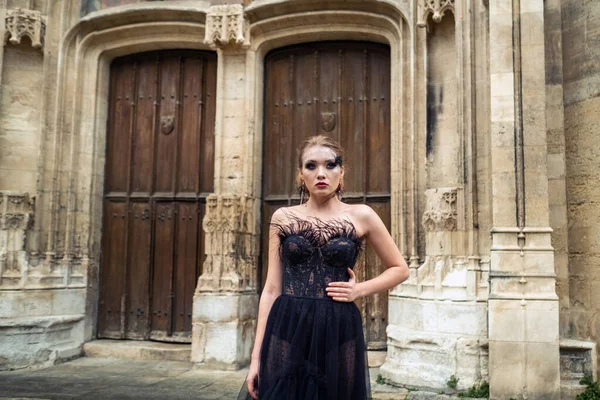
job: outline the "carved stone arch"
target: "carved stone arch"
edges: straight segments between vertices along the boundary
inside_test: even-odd
[[[397,8],[387,8],[389,15],[347,9],[354,3],[343,2],[345,9],[340,10],[314,11],[309,10],[300,14],[282,14],[277,17],[267,18],[276,11],[267,9],[277,5],[271,4],[260,7],[248,7],[247,12],[250,22],[250,62],[254,62],[255,80],[249,99],[249,111],[253,117],[255,132],[263,132],[263,108],[264,60],[267,53],[276,48],[303,43],[321,41],[354,40],[371,41],[389,45],[391,58],[391,98],[396,99],[391,106],[391,142],[392,150],[391,171],[400,171],[409,167],[412,159],[408,152],[412,145],[409,129],[412,119],[413,83],[409,76],[409,67],[412,56],[409,49],[414,39],[411,33],[410,14]],[[392,214],[391,232],[404,254],[411,254],[407,244],[414,238],[408,236],[415,230],[406,226],[412,222],[402,216],[407,214],[402,210],[410,206],[404,202],[403,190],[408,190],[412,185],[412,178],[405,180],[400,173],[392,177]],[[253,158],[257,166],[256,171],[262,171],[262,139],[258,136],[255,141]],[[250,189],[253,193],[261,193],[260,180],[253,179],[255,186]],[[309,7],[312,2],[306,2],[305,7]]]
[[[48,262],[56,262],[55,254],[65,251],[65,258],[59,262],[69,263],[69,249],[80,247],[84,266],[82,270],[90,294],[86,300],[90,310],[96,309],[98,289],[98,266],[100,258],[101,217],[106,136],[107,132],[108,100],[111,62],[116,58],[130,54],[167,49],[212,50],[199,39],[205,36],[205,12],[185,12],[166,6],[159,10],[146,7],[128,8],[126,12],[117,13],[113,10],[95,13],[84,18],[65,35],[59,56],[64,62],[59,64],[57,75],[57,109],[54,117],[52,134],[57,135],[56,147],[48,146],[42,156],[45,178],[48,182],[52,182],[40,208],[45,210],[42,232],[46,235],[41,241]],[[57,179],[55,175],[61,169],[60,165],[67,169],[68,179]],[[95,328],[95,316],[90,316],[88,333],[92,335]],[[157,18],[147,23],[149,13]]]

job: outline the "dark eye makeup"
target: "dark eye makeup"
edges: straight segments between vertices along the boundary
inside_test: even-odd
[[[334,169],[339,165],[341,165],[337,162],[337,158],[336,160],[331,160],[327,161],[326,166],[329,169]],[[312,161],[310,161],[306,163],[304,167],[307,169],[312,170],[316,168],[316,163]]]

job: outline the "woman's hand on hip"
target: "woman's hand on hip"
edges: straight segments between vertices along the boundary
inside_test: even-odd
[[[350,278],[348,282],[333,282],[329,283],[326,289],[327,295],[331,297],[333,300],[341,302],[352,302],[360,297],[354,271],[350,268],[348,268]]]

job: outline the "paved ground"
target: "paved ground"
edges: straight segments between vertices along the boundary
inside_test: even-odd
[[[247,370],[232,372],[211,371],[195,369],[192,363],[176,361],[138,361],[83,357],[70,362],[43,369],[0,372],[0,400],[14,399],[25,400],[83,399],[111,400],[116,399],[156,400],[161,399],[177,400],[181,399],[222,400],[235,400],[245,379]],[[396,388],[386,385],[378,385],[373,382],[374,399],[394,399],[445,400],[453,397],[418,391],[409,393],[406,389]],[[373,380],[377,375],[377,369],[373,369],[371,373]]]

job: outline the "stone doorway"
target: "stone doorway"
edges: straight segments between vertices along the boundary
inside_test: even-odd
[[[262,256],[268,253],[268,226],[271,216],[277,208],[299,203],[295,184],[296,148],[305,138],[317,134],[326,134],[341,142],[346,151],[346,166],[344,202],[369,204],[380,216],[389,230],[391,225],[390,122],[390,51],[387,45],[364,42],[316,42],[271,51],[265,58],[265,100],[264,127],[265,125],[262,216]],[[386,345],[387,308],[388,296],[385,292],[359,301],[369,349],[384,349]],[[384,267],[368,246],[357,267],[358,279],[365,280],[378,275]],[[267,257],[261,257],[261,287],[267,274]]]
[[[100,272],[100,294],[98,314],[98,337],[102,338],[191,342],[192,304],[197,278],[201,274],[205,251],[202,223],[207,195],[213,191],[215,103],[217,58],[213,52],[189,51],[162,51],[132,55],[116,59],[111,66],[103,214],[102,250]]]

